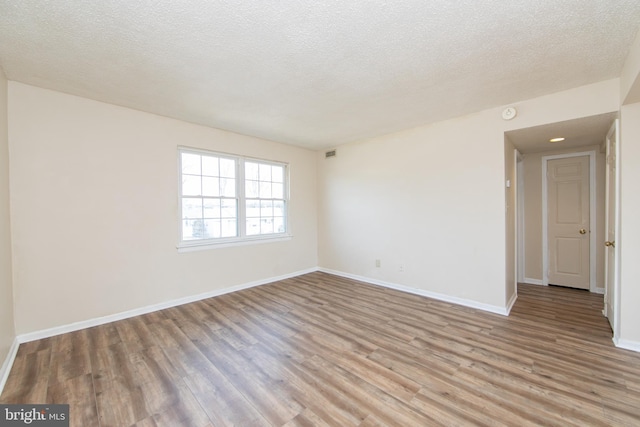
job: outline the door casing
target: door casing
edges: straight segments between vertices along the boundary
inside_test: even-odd
[[[620,180],[619,176],[620,172],[620,134],[619,119],[616,119],[608,133],[605,141],[607,158],[606,159],[606,193],[605,200],[607,204],[605,211],[606,218],[605,221],[605,239],[610,240],[609,232],[610,222],[613,223],[615,240],[620,240],[620,220],[619,216],[620,190]],[[606,299],[603,313],[609,320],[613,333],[613,340],[616,341],[618,336],[619,322],[620,290],[619,271],[620,245],[618,244],[613,247],[607,248],[605,254],[605,296],[608,297],[613,313],[608,313]],[[610,155],[615,160],[614,169],[614,177],[613,190],[614,194],[610,194],[611,189],[610,182],[611,177],[610,172]],[[610,153],[610,141],[614,133],[616,140],[614,153]],[[610,265],[608,251],[613,251],[613,265]],[[613,296],[607,295],[611,288],[613,291]],[[614,207],[609,206],[613,198]],[[610,217],[611,210],[615,217]],[[612,277],[614,283],[609,283]]]
[[[589,225],[591,232],[589,238],[589,288],[590,292],[596,292],[596,231],[596,177],[595,173],[596,159],[596,151],[588,151],[586,152],[577,152],[546,156],[542,157],[542,257],[542,285],[549,286],[548,269],[549,271],[548,228],[548,221],[547,217],[548,213],[547,164],[548,160],[584,156],[589,156],[589,184],[590,188],[589,215]]]

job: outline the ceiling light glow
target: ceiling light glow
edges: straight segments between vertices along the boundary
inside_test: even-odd
[[[563,137],[556,137],[558,138],[553,138],[549,140],[549,142],[554,143],[563,141],[566,139]]]

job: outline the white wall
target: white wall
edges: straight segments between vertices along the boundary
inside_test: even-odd
[[[620,110],[620,178],[621,182],[620,211],[621,235],[616,237],[620,246],[620,282],[621,296],[619,342],[625,346],[640,351],[640,311],[638,307],[640,300],[640,264],[638,260],[640,255],[640,193],[637,188],[640,178],[640,32],[638,32],[634,43],[626,60],[621,76],[621,92],[622,106]]]
[[[11,207],[14,253],[15,320],[17,333],[21,334],[117,313],[154,304],[312,268],[317,265],[316,171],[315,152],[179,121],[9,81],[9,146],[11,153]],[[282,161],[290,164],[291,188],[290,221],[294,238],[289,241],[178,254],[176,248],[178,238],[177,145],[182,145]]]
[[[621,96],[622,104],[628,104],[640,102],[640,31],[638,31],[634,42],[631,47],[623,68],[620,79],[621,89]]]
[[[337,158],[325,159],[323,153],[318,153],[319,193],[319,253],[320,267],[503,308],[506,304],[505,279],[505,195],[504,191],[505,161],[504,132],[511,130],[605,113],[619,110],[620,81],[615,79],[513,104],[518,110],[518,116],[510,122],[500,118],[501,107],[356,143],[338,147]],[[381,259],[381,268],[375,268],[375,259]],[[401,263],[405,272],[398,272]]]
[[[504,147],[503,137],[495,127],[487,124],[500,120],[488,111],[471,116],[439,123],[374,139],[363,143],[340,146],[336,158],[326,160],[319,154],[319,173],[321,210],[319,231],[320,261],[322,267],[381,280],[500,307],[505,306],[504,277],[504,195],[503,191]],[[375,259],[381,259],[381,268],[375,268]],[[472,127],[474,134],[467,133]],[[399,271],[401,263],[404,271]]]
[[[620,280],[621,291],[620,324],[620,338],[626,345],[630,344],[640,351],[640,217],[640,192],[637,187],[640,182],[640,103],[622,106],[621,113],[620,159],[621,189],[621,235],[617,237],[617,244],[621,245],[620,250],[621,275]]]
[[[7,111],[7,81],[1,68],[0,71],[0,366],[1,368],[8,355],[11,346],[15,338],[14,321],[12,275],[12,265],[11,242],[9,214],[10,210],[9,179],[9,165]],[[2,380],[2,373],[0,369],[0,384]]]

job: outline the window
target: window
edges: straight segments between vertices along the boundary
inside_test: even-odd
[[[181,246],[195,246],[282,237],[287,234],[287,164],[246,158],[224,154],[187,149],[179,149],[180,189],[180,220]]]

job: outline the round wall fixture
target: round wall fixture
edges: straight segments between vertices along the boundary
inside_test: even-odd
[[[508,107],[504,109],[502,113],[502,118],[505,120],[510,120],[517,116],[517,110],[513,107]]]

